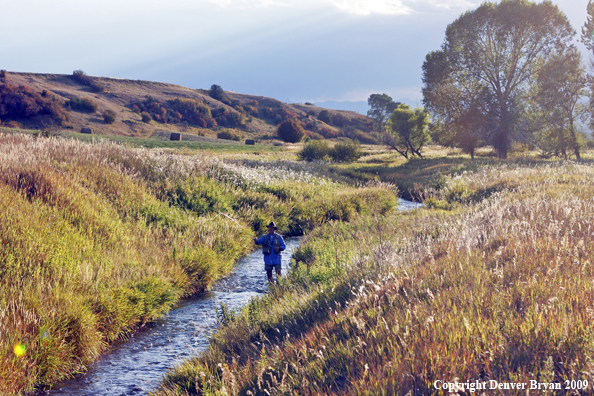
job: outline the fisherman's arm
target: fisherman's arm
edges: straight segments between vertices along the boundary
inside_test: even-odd
[[[280,250],[283,251],[286,249],[286,245],[284,240],[282,236],[280,238]]]
[[[264,236],[259,237],[261,238],[255,238],[253,239],[255,244],[257,245],[261,245],[264,241]]]

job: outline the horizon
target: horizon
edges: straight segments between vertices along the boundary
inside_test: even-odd
[[[12,37],[0,43],[0,51],[4,56],[0,68],[20,72],[69,74],[80,68],[90,75],[171,83],[199,89],[208,89],[213,83],[233,92],[273,97],[288,103],[366,101],[371,93],[386,93],[395,99],[408,98],[413,102],[421,99],[421,66],[427,53],[441,46],[446,26],[464,12],[475,8],[483,2],[468,0],[329,0],[322,1],[270,0],[202,0],[195,2],[176,0],[169,3],[131,1],[124,4],[111,0],[98,4],[82,4],[64,0],[50,4],[37,0],[26,4],[16,3],[5,5],[6,21],[0,29],[5,37]],[[567,15],[578,36],[586,16],[587,0],[562,0],[553,2]],[[36,27],[14,35],[25,24]]]

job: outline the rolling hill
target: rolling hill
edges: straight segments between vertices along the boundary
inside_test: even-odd
[[[84,128],[91,128],[92,133],[136,137],[162,136],[174,132],[181,132],[186,140],[201,136],[214,138],[222,129],[229,129],[235,136],[243,138],[272,139],[277,125],[284,120],[292,118],[298,119],[312,138],[348,136],[365,138],[373,129],[372,120],[355,112],[330,110],[331,120],[327,124],[316,118],[324,108],[311,105],[289,104],[267,97],[224,91],[222,97],[214,98],[210,90],[194,89],[166,83],[88,76],[79,71],[79,75],[43,74],[8,72],[0,75],[0,121],[2,126],[21,126],[25,128],[80,131]],[[110,124],[105,121],[102,115],[109,110],[115,114],[115,121]],[[48,116],[47,104],[55,107],[54,111],[63,114],[58,117]],[[81,103],[88,105],[86,109]]]

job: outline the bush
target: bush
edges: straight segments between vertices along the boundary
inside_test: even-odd
[[[142,122],[146,123],[150,123],[152,120],[152,119],[151,115],[147,112],[142,112],[141,115]]]
[[[112,110],[108,109],[103,112],[103,118],[105,123],[107,124],[111,124],[115,122],[116,118],[116,113]]]
[[[332,120],[331,116],[328,110],[322,110],[318,115],[318,120],[323,122],[327,124],[329,124],[333,121]]]
[[[75,111],[87,113],[92,113],[96,112],[98,108],[98,104],[94,101],[90,99],[86,98],[80,98],[75,96],[70,99],[65,103],[65,107]]]
[[[143,122],[149,122],[152,120],[166,124],[189,124],[203,128],[216,126],[218,124],[212,116],[210,108],[204,103],[198,100],[182,98],[177,98],[169,100],[165,103],[161,103],[149,95],[144,101],[131,103],[129,105],[133,112],[140,113],[147,113],[152,119],[146,121],[143,118]]]
[[[7,76],[7,71],[5,70],[0,70],[0,78],[5,79]]]
[[[286,142],[295,143],[301,141],[304,136],[304,131],[302,127],[297,120],[293,119],[289,119],[291,120],[284,121],[279,125],[276,132],[278,137],[282,140]]]
[[[191,99],[176,98],[167,102],[171,110],[180,115],[179,120],[173,120],[169,121],[177,123],[183,120],[190,124],[196,125],[200,127],[210,127],[216,125],[216,123],[213,119],[210,108],[205,104],[203,102]]]
[[[246,122],[245,119],[245,115],[239,112],[233,111],[226,107],[222,106],[219,108],[214,110],[212,114],[216,121],[215,125],[219,124],[218,125],[230,127],[244,126]]]
[[[331,151],[331,148],[326,140],[313,140],[308,142],[298,154],[297,154],[300,160],[310,161],[319,160],[325,160],[329,159],[329,155]]]
[[[362,155],[360,145],[358,141],[349,140],[346,142],[341,142],[336,144],[332,149],[329,154],[334,162],[353,162],[359,159]]]
[[[5,121],[37,118],[50,119],[52,123],[62,124],[66,117],[63,108],[62,102],[47,91],[42,95],[25,86],[13,86],[8,84],[0,86],[0,119]]]
[[[214,99],[221,101],[223,101],[226,97],[225,93],[221,86],[214,84],[213,84],[210,89],[209,91],[209,95]]]
[[[92,77],[87,75],[84,71],[80,70],[75,70],[72,75],[72,79],[82,85],[90,88],[92,92],[99,93],[104,92],[105,88],[102,84],[98,82]]]
[[[349,119],[343,115],[341,114],[336,114],[332,116],[332,121],[336,126],[343,127],[347,125],[349,121]]]
[[[227,129],[225,129],[217,133],[217,138],[221,139],[239,141],[243,138],[239,135],[240,134],[235,133],[231,130]]]

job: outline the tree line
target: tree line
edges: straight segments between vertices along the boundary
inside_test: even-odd
[[[387,144],[404,156],[421,156],[421,147],[431,139],[438,144],[460,148],[473,157],[476,149],[484,145],[491,145],[502,159],[506,159],[514,141],[526,143],[538,149],[542,155],[567,157],[573,154],[578,160],[585,135],[584,128],[588,119],[594,120],[594,76],[588,74],[580,52],[576,46],[576,32],[563,12],[551,2],[537,3],[525,0],[504,0],[499,3],[485,2],[475,10],[464,13],[447,27],[444,41],[440,49],[429,53],[423,64],[423,108],[414,109],[392,100],[388,95],[372,94],[368,101],[370,108],[368,115],[374,119]],[[582,29],[580,41],[594,54],[594,2],[590,0],[587,7],[588,18]],[[589,67],[594,72],[594,63]]]

